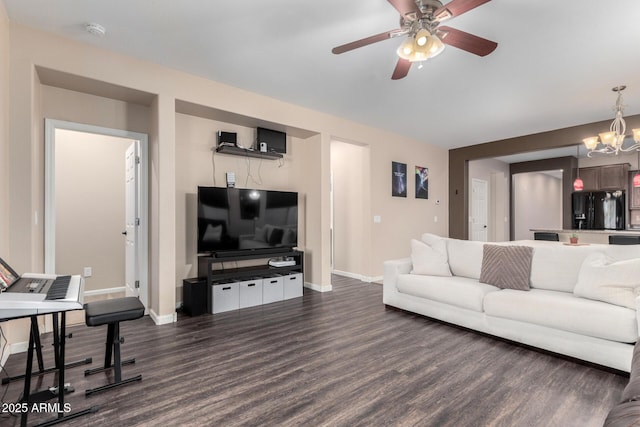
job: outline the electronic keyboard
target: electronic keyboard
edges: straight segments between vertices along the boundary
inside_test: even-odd
[[[26,286],[9,286],[4,292],[0,293],[0,319],[6,319],[81,309],[83,308],[84,281],[80,275],[66,276],[60,276],[34,273],[20,276],[27,281]],[[51,281],[48,286],[40,286],[43,280]]]

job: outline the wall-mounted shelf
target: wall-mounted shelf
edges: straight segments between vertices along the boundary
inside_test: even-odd
[[[216,153],[250,157],[266,159],[270,160],[274,160],[283,158],[283,154],[275,152],[263,152],[227,145],[222,145],[215,148]]]

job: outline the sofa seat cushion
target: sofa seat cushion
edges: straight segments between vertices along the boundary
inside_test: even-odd
[[[579,334],[625,343],[632,343],[637,341],[638,333],[635,310],[602,302],[576,297],[572,293],[535,289],[525,292],[515,290],[505,289],[497,292],[488,293],[484,299],[484,310],[487,315],[540,325]]]
[[[500,289],[491,285],[479,283],[477,280],[463,277],[447,277],[403,274],[398,277],[397,286],[399,292],[409,295],[427,299],[479,312],[482,312],[483,300],[486,294],[497,291]]]

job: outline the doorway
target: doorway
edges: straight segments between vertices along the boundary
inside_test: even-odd
[[[331,265],[332,273],[365,281],[371,281],[368,272],[370,255],[371,239],[368,219],[370,210],[370,181],[369,162],[370,154],[368,145],[341,141],[333,139],[331,143],[331,185],[330,192],[331,214],[330,218],[331,254]]]
[[[124,292],[127,296],[136,296],[148,307],[148,138],[145,134],[75,123],[45,119],[45,272],[80,274],[85,278],[85,295],[107,294]]]

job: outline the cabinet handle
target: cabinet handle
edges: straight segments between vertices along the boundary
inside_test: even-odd
[[[222,290],[229,290],[232,288],[230,287],[223,287]]]
[[[247,285],[249,286],[247,287],[253,287],[257,285],[253,283],[252,283]]]
[[[278,280],[273,280],[269,282],[273,284],[278,282],[276,281]]]

